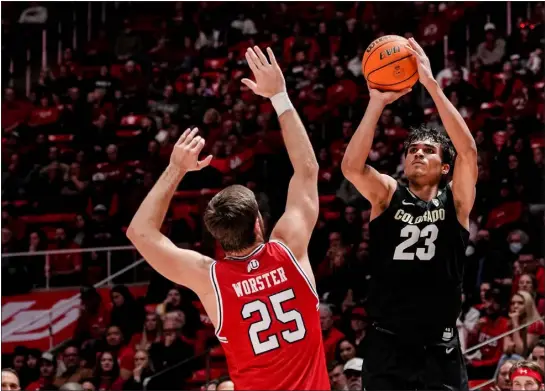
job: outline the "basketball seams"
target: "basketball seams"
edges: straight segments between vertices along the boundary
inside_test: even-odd
[[[382,43],[378,46],[373,49],[368,55],[364,63],[363,64],[363,74],[365,77],[365,68],[367,63],[369,59],[376,50],[385,45],[394,41],[395,41],[399,40],[394,36],[391,37],[393,37],[392,39]]]
[[[369,73],[368,78],[367,76],[367,81],[378,85],[393,85],[398,84],[406,80],[410,79],[417,71],[410,76],[406,79],[392,84],[383,84],[375,83],[371,81],[370,80],[372,74],[390,65],[403,60],[413,55],[409,54],[405,56],[397,59],[384,65],[383,65]]]
[[[418,70],[415,71],[415,72],[406,79],[403,80],[392,84],[385,84],[381,83],[369,82],[373,85],[380,86],[393,86],[397,84],[399,84],[411,79],[414,75],[418,73]]]

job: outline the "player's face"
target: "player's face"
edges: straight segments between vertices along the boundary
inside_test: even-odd
[[[532,352],[531,358],[533,362],[534,361],[537,362],[540,367],[543,368],[545,367],[545,348],[544,348],[540,346],[535,346]]]
[[[441,145],[430,140],[423,140],[412,143],[408,148],[405,160],[405,174],[410,181],[420,184],[435,184],[439,182],[442,175],[448,173],[449,169],[448,165],[442,163]]]
[[[540,387],[540,385],[535,379],[529,376],[518,376],[513,380],[512,385],[512,390],[526,390],[524,391],[533,390],[543,390],[544,388],[542,383]]]

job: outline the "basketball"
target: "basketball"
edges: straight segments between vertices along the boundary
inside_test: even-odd
[[[362,72],[368,83],[370,88],[375,88],[384,91],[399,91],[413,86],[419,78],[415,59],[405,46],[409,44],[408,40],[403,37],[395,35],[386,35],[375,40],[367,47],[362,60]]]

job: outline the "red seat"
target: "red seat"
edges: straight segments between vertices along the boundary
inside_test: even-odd
[[[219,77],[220,73],[216,71],[212,71],[210,72],[204,72],[200,75],[204,78],[212,80],[217,80]]]
[[[218,70],[222,69],[226,62],[226,58],[216,58],[214,59],[205,59],[204,64],[205,68],[214,70]]]
[[[138,136],[141,132],[140,130],[120,130],[116,131],[116,136],[119,138],[130,138]]]
[[[69,142],[73,141],[74,137],[74,135],[70,134],[58,134],[56,135],[50,135],[48,136],[48,140],[51,142],[60,142],[58,143],[65,142]]]
[[[332,203],[336,198],[336,196],[334,195],[323,195],[319,196],[319,201],[320,205],[325,206],[328,204]]]
[[[340,212],[328,211],[324,211],[324,218],[327,220],[336,220],[340,218]]]
[[[76,217],[76,213],[66,213],[64,214],[61,213],[57,214],[32,215],[23,216],[19,217],[27,223],[32,224],[47,224],[45,223],[53,224],[66,223],[73,222]]]
[[[6,201],[2,202],[2,206],[6,206],[10,205],[15,207],[17,208],[28,205],[28,201],[26,200],[15,200],[13,201]]]
[[[142,115],[138,115],[130,114],[121,118],[120,125],[124,127],[130,127],[139,126],[141,121],[144,116]]]
[[[218,345],[210,350],[210,357],[212,358],[216,358],[225,359],[225,353],[223,349],[220,345]]]

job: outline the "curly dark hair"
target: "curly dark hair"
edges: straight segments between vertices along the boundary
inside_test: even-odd
[[[450,139],[446,133],[433,128],[429,128],[423,125],[417,128],[411,128],[411,132],[404,143],[404,153],[406,157],[410,145],[417,141],[430,140],[441,145],[442,157],[442,163],[451,165],[451,173],[456,152]]]

